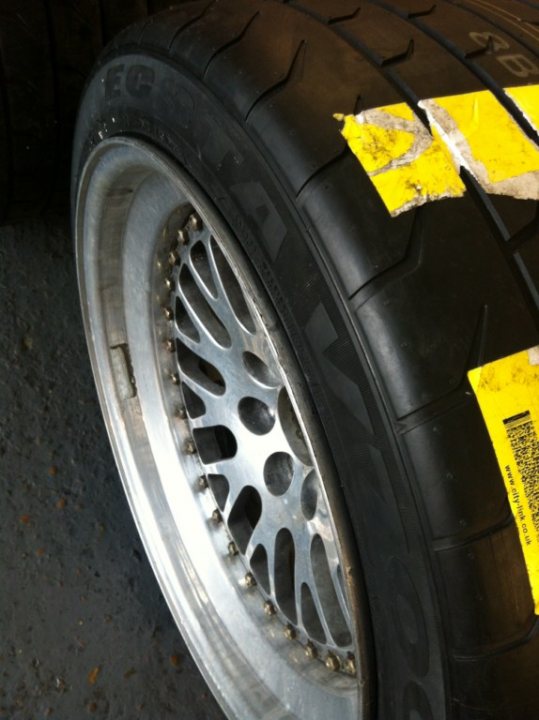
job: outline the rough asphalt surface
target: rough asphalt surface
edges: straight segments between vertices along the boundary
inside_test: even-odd
[[[0,720],[79,720],[89,717],[111,720],[219,720],[223,718],[179,635],[155,581],[133,523],[113,461],[97,403],[81,327],[73,255],[66,219],[50,219],[0,229]]]

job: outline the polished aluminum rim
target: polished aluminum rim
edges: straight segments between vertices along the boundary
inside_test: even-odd
[[[114,139],[100,144],[87,161],[80,186],[76,222],[79,281],[92,362],[105,418],[129,501],[153,566],[175,618],[215,694],[230,717],[361,718],[366,701],[364,656],[354,563],[329,466],[293,358],[272,309],[228,229],[193,182],[154,150],[136,140]]]

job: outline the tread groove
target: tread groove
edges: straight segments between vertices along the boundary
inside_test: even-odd
[[[252,114],[258,107],[266,102],[277,94],[288,85],[290,81],[300,76],[301,72],[300,66],[302,65],[305,57],[307,45],[306,40],[302,39],[299,43],[297,48],[293,55],[287,72],[284,78],[262,93],[254,102],[245,114],[244,119],[246,123]]]
[[[246,23],[244,27],[237,36],[232,39],[219,48],[215,52],[207,62],[202,72],[202,77],[204,78],[208,72],[212,63],[220,55],[230,48],[242,41],[257,18],[260,17],[260,11],[256,11],[250,19]]]
[[[496,83],[490,74],[472,62],[439,33],[433,30],[420,21],[414,21],[413,17],[402,14],[384,0],[366,0],[372,4],[381,7],[387,11],[410,22],[413,26],[420,30],[428,37],[435,41],[459,61],[472,73],[476,76],[510,114],[519,125],[525,134],[535,142],[539,144],[539,137],[538,133],[527,120],[522,112],[513,101]]]

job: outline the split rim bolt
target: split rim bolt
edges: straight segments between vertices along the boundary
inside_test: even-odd
[[[270,617],[276,614],[276,610],[275,607],[271,601],[266,601],[264,604],[264,611],[265,615],[270,616]]]
[[[189,241],[189,235],[186,229],[180,229],[177,234],[177,239],[179,244],[182,245],[186,245]]]
[[[330,652],[326,657],[325,664],[327,669],[333,672],[337,672],[340,668],[340,664],[339,660],[336,655]]]
[[[244,580],[247,588],[252,588],[256,586],[256,580],[251,572],[248,572],[245,576]]]
[[[198,233],[202,229],[203,225],[202,221],[199,215],[195,212],[190,215],[188,222],[190,228]]]
[[[285,626],[284,633],[285,637],[289,640],[294,640],[296,637],[296,631],[295,629],[292,625],[288,624]]]
[[[169,321],[173,319],[173,312],[171,308],[169,307],[164,307],[163,310],[165,317]]]
[[[169,252],[168,259],[169,265],[173,266],[177,263],[180,258],[179,254],[176,250],[172,250]]]
[[[305,650],[305,655],[310,659],[316,659],[318,654],[317,650],[314,644],[310,641],[306,643]]]
[[[196,453],[196,446],[193,440],[189,439],[185,442],[184,447],[184,452],[191,455]]]
[[[238,549],[235,543],[235,542],[232,541],[228,543],[228,552],[231,557],[236,556],[238,553]]]
[[[175,344],[173,340],[171,339],[167,339],[165,343],[165,348],[169,353],[173,353],[175,350]]]
[[[344,662],[343,665],[343,669],[347,674],[355,676],[357,672],[355,657],[350,654]]]
[[[176,411],[176,415],[179,419],[183,419],[182,420],[187,418],[187,412],[185,406],[181,405],[179,405]]]
[[[208,488],[208,484],[207,480],[205,476],[199,476],[197,483],[199,490],[203,491],[207,489]]]
[[[214,525],[218,525],[222,522],[222,517],[220,512],[217,508],[212,512],[211,519],[211,520]]]
[[[173,282],[171,278],[167,277],[165,280],[165,285],[166,287],[169,291],[173,289]]]
[[[176,373],[175,373],[171,375],[171,380],[174,385],[179,385],[180,383],[180,378],[178,374]]]

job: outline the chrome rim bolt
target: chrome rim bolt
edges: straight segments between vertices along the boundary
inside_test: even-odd
[[[185,442],[184,447],[184,452],[191,455],[196,453],[196,446],[193,440],[191,439],[190,439]]]
[[[316,659],[318,654],[317,650],[313,643],[309,641],[306,645],[305,648],[305,655],[310,659]]]
[[[357,672],[356,662],[354,656],[350,654],[344,662],[343,667],[344,670],[347,674],[355,676]]]
[[[171,380],[174,385],[179,385],[180,383],[180,378],[178,374],[176,373],[175,373],[171,375]]]
[[[187,418],[187,412],[185,406],[182,405],[177,408],[176,412],[176,416],[180,419],[182,419],[182,420]]]
[[[256,586],[256,580],[251,572],[248,572],[245,576],[244,580],[247,588],[252,588]]]
[[[164,307],[163,310],[165,317],[169,321],[173,319],[173,312],[171,308],[169,307]]]
[[[180,258],[179,254],[176,250],[172,250],[169,252],[168,259],[169,265],[173,266],[178,262]]]
[[[276,611],[275,607],[272,602],[268,601],[267,600],[264,604],[264,614],[270,617],[275,615]]]
[[[173,288],[173,282],[171,278],[167,277],[165,280],[165,285],[166,287],[170,292]]]
[[[197,481],[197,485],[199,490],[202,491],[206,490],[208,488],[208,484],[207,480],[205,476],[199,476],[198,480]]]
[[[284,633],[285,637],[289,640],[294,640],[296,637],[296,631],[295,629],[292,625],[288,624],[285,626]]]
[[[175,351],[175,344],[173,340],[171,339],[167,339],[165,343],[165,349],[170,353],[176,352]]]
[[[186,229],[180,229],[177,234],[178,243],[181,245],[186,245],[189,241],[189,235]]]
[[[188,222],[190,228],[198,233],[202,229],[203,225],[202,221],[199,215],[195,212],[190,215]]]
[[[340,668],[340,664],[339,660],[336,655],[332,653],[328,653],[325,660],[325,664],[327,669],[333,672],[337,672]]]
[[[215,509],[212,513],[211,518],[211,520],[214,525],[219,525],[223,519],[219,510]]]
[[[232,540],[228,545],[228,554],[233,557],[237,555],[238,553],[238,549],[236,545]]]

